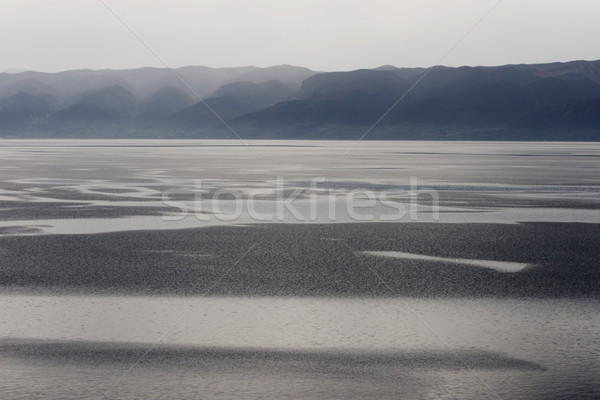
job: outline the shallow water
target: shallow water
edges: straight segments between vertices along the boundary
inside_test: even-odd
[[[41,398],[79,398],[84,395],[110,393],[109,398],[287,398],[359,398],[370,392],[377,398],[402,395],[412,398],[563,398],[560,393],[568,393],[570,398],[593,398],[600,394],[597,383],[600,379],[600,303],[595,300],[510,300],[488,299],[468,300],[382,299],[248,298],[153,298],[130,297],[1,296],[2,321],[0,336],[11,339],[0,340],[0,360],[5,386],[4,399],[35,398],[34,393],[46,393]],[[23,372],[44,378],[33,382],[20,380]],[[153,392],[146,386],[154,380],[159,380],[163,389]],[[137,365],[122,380],[116,381],[137,360]]]
[[[92,141],[78,140],[34,141],[2,140],[0,150],[2,178],[0,185],[0,228],[22,234],[25,226],[43,233],[89,233],[145,229],[170,229],[254,223],[394,222],[501,223],[530,222],[600,222],[600,145],[594,143],[420,142],[361,142],[350,152],[353,142],[288,141],[284,142],[252,141],[249,148],[235,141]],[[387,196],[388,202],[376,201],[374,207],[358,202],[356,212],[348,211],[347,203],[358,192],[368,191],[378,197]],[[279,195],[286,199],[293,198],[289,207],[278,210]],[[239,211],[233,195],[243,199]],[[439,203],[433,204],[433,196],[439,197]]]
[[[462,265],[474,266],[478,267],[487,268],[501,272],[513,273],[522,271],[522,270],[531,265],[526,263],[506,262],[487,260],[455,258],[429,256],[411,253],[392,251],[364,251],[363,254],[378,257],[414,260],[421,260]]]
[[[363,142],[350,152],[353,142],[251,141],[251,150],[236,141],[34,141],[0,140],[0,259],[3,276],[23,277],[21,290],[0,293],[0,399],[285,399],[397,399],[600,399],[600,305],[597,296],[568,298],[569,290],[582,294],[596,292],[568,287],[573,282],[595,282],[597,265],[591,237],[600,221],[600,143]],[[352,289],[334,280],[341,276],[365,276],[347,243],[362,251],[379,253],[370,267],[385,274],[388,268],[419,284],[434,283],[444,274],[457,274],[459,280],[444,277],[460,294],[462,276],[479,282],[474,297],[457,299],[427,291],[428,298],[403,297],[375,298],[339,295]],[[235,225],[286,223],[341,223],[369,222],[451,224],[476,223],[483,227],[451,230],[418,227],[402,231],[359,225],[371,236],[362,240],[352,228],[318,229],[320,237],[295,240],[295,234],[309,235],[317,229],[268,231],[254,226],[243,231]],[[140,278],[151,267],[180,268],[177,286],[199,277],[226,289],[222,297],[174,297],[172,283]],[[260,240],[251,238],[266,234],[279,239],[258,247],[227,282],[213,278],[214,268],[231,267],[244,250]],[[127,295],[129,282],[140,283],[139,295],[155,289],[166,297],[91,295],[106,289],[83,278],[93,268],[94,276]],[[278,290],[294,292],[293,273],[325,294],[335,293],[338,297],[268,297]],[[225,224],[246,237],[243,246],[230,243],[231,230],[218,231],[223,236],[207,237],[177,230]],[[348,212],[346,204],[358,190],[391,200]],[[485,298],[488,278],[496,293],[513,293],[501,285],[519,282],[528,298]],[[246,281],[256,283],[260,297],[235,297],[226,290],[241,294]],[[299,191],[288,209],[279,214],[277,195],[290,196]],[[245,207],[235,219],[236,204],[222,191],[239,194]],[[155,234],[91,235],[87,233],[145,230]],[[538,299],[533,292],[543,282],[557,284]],[[290,264],[285,276],[267,273],[283,261]],[[565,287],[557,283],[568,269],[577,270],[577,279],[564,279]],[[512,225],[529,221],[560,222],[565,225]],[[531,264],[536,264],[537,273],[519,280]],[[80,242],[85,244],[66,254],[61,249]],[[301,274],[324,272],[312,282]],[[63,295],[39,295],[45,290]],[[249,270],[261,274],[250,280]]]

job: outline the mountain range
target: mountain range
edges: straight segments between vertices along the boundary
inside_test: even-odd
[[[600,140],[600,61],[573,61],[564,63],[486,67],[465,67],[399,68],[392,66],[341,72],[316,72],[306,68],[286,65],[265,68],[251,67],[226,68],[186,67],[173,70],[164,68],[144,68],[129,70],[80,70],[51,73],[32,72],[0,73],[0,137],[80,137],[84,138],[131,137],[231,138],[237,135],[245,138],[326,139],[355,139],[368,132],[366,139],[570,140]]]

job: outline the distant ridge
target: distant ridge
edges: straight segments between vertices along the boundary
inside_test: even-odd
[[[369,134],[368,139],[559,140],[600,140],[600,61],[573,61],[564,63],[506,65],[493,67],[466,67],[400,68],[388,65],[354,71],[318,73],[302,67],[283,65],[264,68],[254,67],[215,68],[191,66],[176,69],[176,74],[165,68],[144,68],[128,70],[78,70],[55,73],[26,72],[16,73],[0,73],[0,137],[228,137],[232,135],[214,115],[214,111],[244,138],[272,138],[351,139],[359,137],[402,96],[401,100]]]

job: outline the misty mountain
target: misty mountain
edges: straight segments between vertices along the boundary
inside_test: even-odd
[[[318,124],[362,125],[368,120],[374,121],[384,108],[393,102],[401,92],[408,88],[407,82],[393,72],[374,70],[356,70],[358,71],[326,73],[313,76],[304,81],[294,100],[283,102],[251,114],[244,115],[234,120],[237,126],[247,126],[255,128],[274,128],[295,127],[305,125],[311,126]]]
[[[317,74],[305,80],[298,94],[298,98],[321,97],[346,97],[354,93],[364,95],[373,94],[377,96],[392,98],[396,98],[401,91],[408,89],[407,81],[393,71],[371,70],[364,69],[355,71],[343,72],[336,72]]]
[[[200,66],[190,66],[173,69],[161,68],[144,68],[125,70],[76,70],[53,73],[48,73],[29,71],[18,73],[0,73],[0,97],[7,97],[22,91],[29,92],[30,88],[34,88],[40,93],[48,93],[62,101],[73,97],[85,91],[101,89],[105,87],[118,85],[126,89],[139,98],[146,98],[167,87],[173,87],[195,96],[206,97],[223,85],[227,83],[246,81],[261,83],[269,80],[276,79],[288,86],[295,88],[299,87],[302,81],[315,73],[309,69],[285,65],[266,68],[253,67],[215,68]]]
[[[226,84],[222,86],[209,97],[212,98],[232,98],[244,108],[246,112],[256,111],[261,109],[289,99],[295,95],[296,91],[290,87],[277,80],[270,80],[260,83],[249,82],[245,81]]]
[[[172,115],[163,122],[165,127],[192,129],[224,126],[217,117],[215,113],[224,120],[229,120],[240,115],[256,111],[288,99],[295,94],[295,90],[276,80],[270,80],[260,83],[244,81],[225,84],[216,90],[210,97]]]
[[[33,95],[42,94],[47,94],[55,97],[56,89],[50,85],[34,78],[26,77],[24,73],[13,74],[11,73],[1,73],[0,78],[0,98],[4,98],[12,96],[19,93],[25,93]],[[19,75],[20,79],[8,79],[2,80],[2,77],[11,77]]]
[[[189,107],[194,104],[196,100],[192,96],[185,92],[174,87],[168,87],[161,89],[149,97],[144,101],[138,116],[137,119],[147,124],[158,121]]]
[[[423,69],[397,69],[388,65],[374,70],[326,73],[315,75],[305,81],[297,95],[298,100],[283,102],[263,110],[238,117],[234,121],[236,127],[252,129],[256,135],[260,129],[274,131],[283,137],[296,135],[300,129],[348,131],[348,137],[356,136],[356,131],[365,131],[386,112],[390,110],[371,137],[420,138],[431,138],[429,131],[438,132],[446,128],[447,133],[438,137],[475,139],[479,137],[489,138],[488,130],[496,131],[498,138],[507,137],[508,132],[527,131],[525,137],[541,137],[550,134],[539,129],[568,129],[575,119],[562,118],[560,124],[554,124],[565,106],[575,100],[591,101],[600,98],[600,62],[571,62],[573,63],[491,67],[464,67],[458,68],[436,67],[428,71]],[[600,126],[589,123],[585,129],[596,129],[600,140]],[[389,108],[402,97],[394,109]],[[551,132],[552,138],[557,138],[556,132]],[[585,132],[585,136],[588,140],[591,132]],[[339,138],[345,137],[343,133],[335,136]]]
[[[46,115],[56,110],[58,102],[52,96],[40,94],[34,95],[24,92],[20,92],[5,99],[0,100],[0,110],[1,110],[7,113],[20,114],[37,117]]]
[[[57,101],[51,95],[34,95],[24,92],[20,92],[9,97],[0,100],[0,132],[10,130],[28,130],[37,122],[49,116],[57,110]]]
[[[156,68],[116,71],[69,71],[53,74],[30,72],[0,75],[0,132],[1,136],[160,137],[229,137],[223,120],[245,138],[310,138],[349,139],[359,137],[378,121],[376,128],[369,132],[367,139],[411,139],[600,140],[600,61],[574,61],[566,63],[472,67],[397,68],[389,65],[356,71],[317,73],[301,67],[281,66],[266,68],[249,67],[227,68],[185,67],[172,71]]]
[[[261,83],[273,80],[281,82],[282,84],[295,90],[299,88],[302,82],[316,73],[308,68],[288,65],[282,65],[278,66],[275,66],[263,68],[254,68],[237,77],[231,81]]]
[[[59,110],[42,123],[41,129],[60,133],[64,131],[67,136],[76,135],[80,131],[82,137],[92,137],[100,131],[117,130],[121,127],[127,127],[139,108],[139,103],[135,96],[126,89],[118,85],[114,85],[103,89],[87,91],[79,96],[67,106]],[[99,136],[105,136],[104,132]]]
[[[75,102],[78,104],[89,106],[95,106],[105,111],[116,118],[128,119],[134,115],[139,106],[139,102],[131,92],[119,85],[115,85],[97,90],[92,90],[85,93]]]
[[[224,121],[228,121],[237,116],[247,112],[247,108],[236,101],[234,97],[226,97],[219,97],[211,98],[198,102],[191,106],[174,114],[162,121],[159,127],[167,129],[176,129],[191,130],[211,128],[221,129],[223,124],[219,117]]]
[[[53,118],[58,121],[58,117],[63,117],[79,115],[79,112],[83,112],[87,110],[96,114],[105,116],[108,118],[116,120],[125,120],[133,117],[139,105],[138,101],[134,95],[126,89],[119,85],[115,85],[96,90],[87,91],[81,95],[67,107],[59,111]],[[68,122],[68,119],[63,120]]]

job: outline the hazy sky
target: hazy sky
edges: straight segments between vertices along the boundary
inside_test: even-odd
[[[434,65],[498,0],[181,0],[104,0],[170,67],[189,65],[225,66],[294,64],[325,71],[375,67],[384,64],[412,67]],[[131,68],[162,65],[108,9],[100,0],[0,0],[0,71],[14,68],[50,71],[84,68]],[[600,0],[503,0],[441,63],[445,65],[487,65],[600,59]]]

